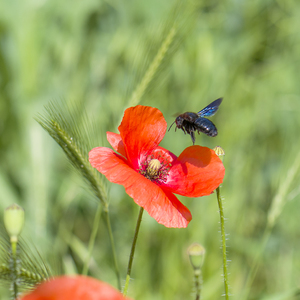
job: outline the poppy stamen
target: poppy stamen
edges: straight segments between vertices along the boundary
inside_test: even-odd
[[[146,177],[148,179],[157,183],[165,182],[167,180],[167,176],[170,169],[171,165],[167,159],[165,157],[165,160],[159,152],[158,154],[154,155],[158,158],[154,158],[153,154],[149,156],[148,157],[140,166],[139,171],[139,173]]]

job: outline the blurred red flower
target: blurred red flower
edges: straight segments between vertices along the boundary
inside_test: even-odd
[[[21,300],[125,300],[130,298],[124,298],[122,294],[108,284],[95,279],[90,277],[82,276],[61,276],[63,277],[58,277],[45,282],[37,286],[37,288],[28,294],[22,297]]]
[[[118,129],[120,134],[107,132],[107,139],[116,152],[109,148],[99,147],[92,149],[89,153],[89,162],[110,181],[124,186],[127,194],[140,206],[144,208],[157,222],[168,227],[186,227],[192,218],[190,211],[172,193],[190,197],[198,197],[211,194],[222,182],[225,172],[224,166],[214,151],[208,148],[199,146],[192,146],[187,148],[177,157],[168,150],[158,146],[166,132],[167,124],[161,112],[155,108],[140,105],[126,109],[123,119]]]

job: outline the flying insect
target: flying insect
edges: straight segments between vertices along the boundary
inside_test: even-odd
[[[194,146],[195,140],[195,132],[198,132],[199,135],[201,131],[202,132],[211,137],[215,137],[218,133],[217,129],[213,122],[204,117],[209,117],[214,115],[218,109],[223,99],[224,98],[219,98],[208,105],[197,113],[191,112],[186,112],[179,115],[171,125],[169,128],[169,131],[175,122],[176,126],[175,130],[176,132],[177,128],[183,130],[183,132],[189,134],[191,137]]]

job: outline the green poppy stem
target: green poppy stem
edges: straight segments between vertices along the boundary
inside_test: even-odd
[[[13,295],[13,299],[16,300],[17,300],[19,292],[18,294],[18,269],[17,250],[17,241],[13,241],[12,243],[11,241],[12,259],[12,279],[13,277],[12,283],[12,287],[11,287]]]
[[[131,272],[132,266],[135,250],[137,239],[143,214],[144,208],[141,207],[139,213],[136,226],[135,232],[131,249],[128,265],[127,272],[126,280],[123,293],[123,296],[126,296],[128,291],[128,287],[129,285]]]
[[[225,220],[222,201],[220,194],[220,188],[219,186],[216,190],[217,197],[219,209],[220,219],[221,230],[222,242],[223,263],[223,273],[225,292],[225,299],[228,300],[229,298],[229,292],[228,277],[227,262],[226,243],[225,224]]]
[[[200,268],[196,268],[195,270],[194,268],[194,279],[195,283],[196,297],[195,299],[198,300],[200,300],[202,280],[202,273]]]
[[[100,218],[101,220],[102,206],[100,202],[99,201],[93,224],[91,235],[89,241],[88,250],[88,254],[85,260],[83,268],[82,275],[87,275],[88,271],[88,269],[94,246],[95,241],[99,226]]]
[[[113,237],[111,225],[108,208],[107,207],[104,211],[106,223],[107,225],[109,236],[112,249],[113,258],[114,262],[116,275],[117,277],[118,284],[118,288],[121,292],[121,284],[119,268],[118,266],[116,253],[115,249],[115,245]]]

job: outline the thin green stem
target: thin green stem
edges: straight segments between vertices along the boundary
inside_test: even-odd
[[[220,194],[220,188],[219,186],[216,190],[218,203],[219,208],[220,220],[221,229],[222,243],[223,263],[223,279],[224,277],[225,299],[228,300],[229,298],[229,292],[228,277],[227,262],[226,243],[225,224],[225,220],[222,201]]]
[[[138,104],[144,93],[158,70],[170,47],[172,43],[177,32],[177,26],[173,25],[167,35],[157,53],[146,72],[140,83],[135,90],[132,95],[130,100],[129,101],[129,106],[134,106]]]
[[[11,242],[12,258],[12,286],[13,298],[16,300],[18,297],[18,286],[17,282],[18,278],[18,270],[17,253],[17,241],[13,241]]]
[[[83,267],[82,275],[87,275],[88,271],[88,268],[92,254],[97,233],[98,232],[99,224],[101,218],[102,206],[100,202],[99,201],[93,224],[93,226],[89,242],[88,249],[88,254]]]
[[[17,253],[17,241],[11,241],[11,245],[12,253],[13,257],[16,257]]]
[[[118,288],[121,292],[121,282],[119,268],[118,266],[116,253],[114,240],[112,232],[111,224],[109,214],[108,207],[106,207],[104,211],[106,224],[107,224],[108,231],[111,245],[113,257],[115,268],[116,275],[118,284]]]
[[[139,213],[136,226],[135,232],[131,249],[128,265],[127,272],[126,280],[123,293],[123,296],[126,296],[128,291],[128,287],[129,285],[131,272],[132,266],[135,250],[136,244],[142,218],[143,212],[144,210],[141,206]]]
[[[284,180],[281,180],[277,193],[273,199],[268,213],[267,224],[264,233],[262,237],[262,242],[260,243],[260,247],[253,261],[245,284],[245,288],[243,289],[243,293],[240,299],[243,300],[247,299],[249,295],[251,287],[261,263],[262,255],[268,242],[272,232],[272,230],[284,207],[287,201],[287,195],[290,188],[296,177],[299,172],[300,166],[300,153],[298,155],[286,174],[284,174]]]
[[[253,282],[259,267],[264,250],[268,241],[270,237],[272,228],[270,227],[266,227],[266,228],[263,235],[261,245],[259,251],[257,252],[251,265],[251,269],[250,269],[246,282],[243,294],[241,297],[241,300],[246,299],[248,298],[251,286]]]
[[[199,268],[195,268],[194,271],[195,288],[196,290],[196,298],[194,299],[199,300],[200,300],[201,290],[202,280],[202,276],[201,269]]]

